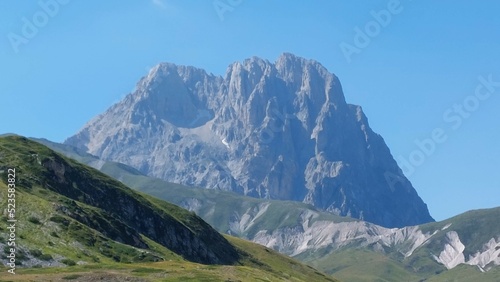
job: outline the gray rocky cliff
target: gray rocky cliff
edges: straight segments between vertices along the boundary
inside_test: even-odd
[[[400,227],[433,221],[425,205],[394,160],[382,137],[372,131],[360,106],[347,104],[338,78],[317,62],[285,53],[274,63],[255,57],[230,65],[224,76],[216,76],[196,68],[165,63],[157,65],[137,85],[136,90],[102,114],[90,121],[75,135],[67,139],[66,143],[80,148],[105,160],[112,160],[130,165],[146,174],[173,182],[213,189],[228,190],[259,198],[302,201],[333,213],[362,219],[388,227]]]

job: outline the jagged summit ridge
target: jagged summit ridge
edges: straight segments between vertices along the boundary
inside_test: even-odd
[[[138,83],[135,91],[84,126],[82,130],[65,141],[104,159],[126,163],[149,175],[174,182],[214,189],[229,190],[254,197],[287,200],[303,201],[330,212],[360,218],[389,227],[412,225],[432,221],[426,206],[396,164],[382,137],[372,131],[360,106],[347,104],[338,78],[319,63],[285,53],[273,63],[256,56],[230,65],[224,76],[215,76],[201,69],[167,63],[158,64]],[[386,180],[387,173],[399,180],[395,189]]]

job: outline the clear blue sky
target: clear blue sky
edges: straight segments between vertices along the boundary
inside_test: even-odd
[[[396,159],[413,161],[412,169],[404,170],[430,209],[432,215],[438,220],[472,209],[500,206],[500,181],[498,175],[500,164],[500,86],[490,87],[492,93],[487,97],[487,86],[479,89],[482,100],[474,96],[479,76],[500,82],[500,2],[496,1],[388,1],[326,1],[207,0],[91,1],[59,0],[21,1],[0,1],[0,131],[61,141],[78,131],[88,120],[102,112],[130,92],[149,67],[163,61],[197,66],[216,74],[223,74],[230,63],[256,55],[273,61],[283,52],[291,52],[297,55],[317,60],[340,78],[348,102],[362,105],[373,129],[384,137]],[[441,135],[433,150],[429,144],[427,155],[414,142],[432,137],[435,128],[441,128]],[[353,53],[347,57],[340,47],[349,45]],[[461,113],[452,106],[466,103],[467,108]],[[367,35],[369,42],[360,40],[359,30]],[[378,24],[372,11],[380,15]]]

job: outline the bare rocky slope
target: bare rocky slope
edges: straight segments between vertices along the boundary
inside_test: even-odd
[[[304,59],[287,53],[280,56],[274,63],[255,57],[231,64],[224,76],[212,75],[201,69],[165,63],[155,66],[137,85],[136,89],[121,101],[90,121],[75,135],[69,138],[65,142],[103,159],[125,163],[148,175],[176,183],[235,192],[254,197],[272,199],[300,201],[335,214],[362,219],[388,227],[399,227],[424,223],[433,221],[425,204],[397,165],[382,137],[372,131],[360,106],[346,103],[339,79],[316,61]]]

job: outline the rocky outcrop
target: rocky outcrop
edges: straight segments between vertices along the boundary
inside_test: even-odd
[[[454,231],[451,231],[446,234],[446,243],[444,246],[443,250],[439,255],[433,257],[436,261],[444,265],[447,269],[451,269],[460,264],[464,264],[475,265],[483,272],[490,270],[492,267],[500,265],[500,243],[497,243],[496,238],[491,238],[488,242],[484,244],[482,250],[478,250],[475,254],[469,256],[468,261],[464,255],[465,245],[460,240],[458,233]]]
[[[399,227],[433,221],[425,205],[396,163],[381,136],[372,131],[360,106],[346,104],[339,79],[316,61],[308,60],[289,54],[284,54],[274,63],[255,57],[230,65],[223,77],[209,74],[200,69],[164,63],[155,67],[138,83],[135,91],[87,124],[74,136],[67,139],[66,143],[80,148],[103,159],[125,163],[148,175],[183,184],[213,189],[228,190],[255,197],[272,199],[302,201],[336,214],[363,219],[388,227]]]
[[[468,259],[467,264],[473,265],[477,265],[481,271],[489,271],[492,267],[500,265],[500,239],[491,238],[485,245],[484,243],[483,249],[478,251],[474,254],[470,256],[469,261]]]

